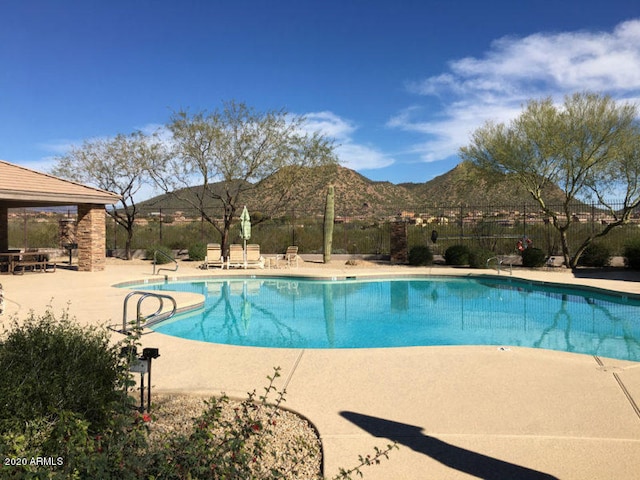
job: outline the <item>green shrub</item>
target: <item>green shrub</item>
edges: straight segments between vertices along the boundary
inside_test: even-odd
[[[591,243],[585,250],[579,259],[578,264],[582,266],[602,268],[608,265],[612,257],[610,248],[606,245],[601,243]]]
[[[418,266],[433,265],[433,254],[428,246],[415,246],[409,251],[408,260],[410,265]]]
[[[465,245],[453,245],[446,249],[444,256],[446,265],[469,265],[470,261],[469,262],[470,251],[469,247]]]
[[[187,242],[185,239],[178,239],[171,241],[169,244],[169,249],[170,251],[174,250],[179,251],[183,250],[186,248]]]
[[[522,265],[525,267],[540,267],[545,265],[546,259],[546,255],[543,250],[533,247],[529,247],[521,252],[522,260]]]
[[[146,252],[146,260],[153,260],[155,252],[162,252],[155,256],[156,260],[156,264],[166,264],[172,262],[173,257],[173,253],[171,249],[162,245],[157,245],[148,248]]]
[[[486,262],[489,259],[496,256],[494,252],[490,250],[481,248],[472,248],[469,253],[469,266],[472,268],[476,268],[480,269],[483,268],[487,268]]]
[[[623,247],[624,249],[625,265],[629,268],[636,270],[640,270],[640,239],[635,239]]]
[[[14,323],[13,328],[0,343],[0,396],[3,404],[0,410],[0,424],[20,424],[40,418],[52,418],[51,408],[73,412],[80,415],[89,422],[93,430],[101,429],[108,423],[114,403],[125,401],[123,368],[116,347],[110,346],[109,335],[105,332],[92,327],[81,327],[70,320],[66,311],[59,319],[48,309],[43,316],[37,316],[32,312],[22,324]]]
[[[188,252],[189,260],[194,261],[202,261],[206,259],[207,248],[206,244],[202,243],[197,243],[190,246]]]
[[[45,466],[36,463],[26,462],[3,467],[3,478],[22,479],[44,479],[57,480],[98,478],[102,480],[136,480],[150,478],[146,475],[150,470],[153,457],[144,453],[149,450],[147,441],[150,417],[130,409],[128,412],[114,412],[107,427],[98,434],[91,433],[89,423],[80,415],[64,410],[56,410],[57,418],[53,421],[38,419],[28,422],[20,428],[0,433],[0,450],[4,458],[24,458],[28,459],[45,458],[52,462]]]
[[[5,458],[45,458],[52,462],[45,467],[36,463],[3,466],[3,478],[45,478],[59,480],[71,478],[93,478],[127,480],[142,479],[149,468],[150,458],[140,454],[147,446],[147,439],[149,415],[142,415],[133,409],[134,400],[129,396],[127,390],[131,383],[128,360],[120,355],[123,345],[131,346],[137,339],[129,338],[121,343],[113,344],[106,330],[95,327],[82,327],[69,318],[67,310],[58,318],[48,309],[42,316],[36,316],[32,311],[24,322],[13,321],[11,331],[5,331],[0,342],[0,396],[2,403],[0,410],[0,453]]]

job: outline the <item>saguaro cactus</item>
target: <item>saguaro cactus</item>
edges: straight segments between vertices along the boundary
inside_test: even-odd
[[[329,263],[331,258],[332,242],[334,223],[334,186],[330,185],[327,190],[324,220],[324,235],[323,263]]]

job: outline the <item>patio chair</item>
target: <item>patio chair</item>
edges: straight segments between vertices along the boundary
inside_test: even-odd
[[[256,244],[248,244],[246,248],[247,248],[246,253],[246,267],[255,267],[264,268],[265,259],[261,256],[260,249],[260,245]]]
[[[227,261],[227,268],[236,267],[244,267],[244,251],[242,245],[238,244],[231,244],[229,250],[229,255]]]
[[[298,246],[289,246],[287,249],[283,259],[284,259],[287,265],[290,269],[294,261],[295,263],[296,269],[298,266],[298,262],[299,258],[298,253]]]
[[[202,266],[203,269],[207,269],[211,267],[217,267],[224,268],[224,260],[222,256],[222,253],[220,244],[214,243],[208,243],[207,246],[206,258]]]

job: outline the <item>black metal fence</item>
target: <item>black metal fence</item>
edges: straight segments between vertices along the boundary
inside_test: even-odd
[[[560,254],[560,240],[557,232],[538,207],[531,205],[504,205],[456,206],[440,205],[402,206],[372,213],[376,206],[366,204],[358,214],[343,215],[337,205],[334,227],[333,252],[355,254],[390,254],[390,223],[400,221],[407,222],[409,247],[428,244],[436,254],[442,254],[451,244],[475,245],[498,254],[516,253],[518,242],[525,236],[537,247],[550,254]],[[145,212],[137,219],[132,246],[136,250],[158,245],[164,245],[173,249],[186,249],[196,243],[220,242],[220,233],[194,210],[165,208]],[[323,221],[322,205],[303,210],[291,210],[277,218],[261,218],[259,213],[254,213],[251,243],[259,243],[264,253],[283,252],[288,245],[298,245],[302,253],[322,253]],[[9,210],[9,243],[12,248],[60,248],[63,227],[75,218],[75,208],[44,211],[29,209]],[[587,235],[599,233],[614,219],[602,206],[595,204],[578,204],[570,211],[575,221],[568,231],[570,242],[575,249]],[[626,244],[633,239],[640,238],[640,216],[636,211],[628,225],[615,229],[600,241],[607,244],[614,255],[621,255]],[[116,249],[125,247],[125,230],[107,217],[107,249]],[[240,228],[237,220],[230,231],[230,242],[239,241]],[[211,211],[209,215],[221,219],[221,212]]]
[[[141,218],[136,227],[133,248],[146,248],[152,245],[161,244],[173,249],[185,249],[196,243],[220,243],[221,235],[215,227],[200,217],[196,211],[162,209]],[[289,245],[297,245],[301,253],[321,253],[323,248],[323,213],[291,210],[281,217],[272,219],[261,218],[257,213],[252,219],[252,232],[251,243],[261,244],[261,251],[265,253],[283,253]],[[333,253],[375,254],[385,254],[389,252],[389,221],[362,217],[345,217],[337,215],[334,224]],[[124,230],[111,219],[107,222],[107,248],[123,248],[125,240]],[[229,242],[236,243],[240,241],[240,233],[239,218],[231,228]],[[222,213],[206,212],[214,218],[222,218]]]

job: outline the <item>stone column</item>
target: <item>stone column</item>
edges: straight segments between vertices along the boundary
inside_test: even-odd
[[[408,263],[408,231],[407,222],[402,220],[391,223],[390,234],[391,235],[390,242],[390,259],[391,263],[397,263],[404,264]]]
[[[104,205],[88,204],[79,204],[78,209],[77,239],[78,247],[78,271],[103,271],[105,267],[106,249],[105,245],[106,239],[106,226],[105,209]]]
[[[0,206],[0,251],[7,251],[9,247],[8,238],[8,208],[4,206]]]

